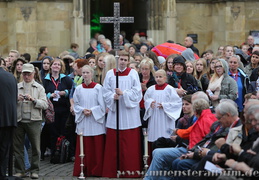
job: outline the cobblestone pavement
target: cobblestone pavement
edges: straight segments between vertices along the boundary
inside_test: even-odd
[[[72,176],[74,163],[72,162],[61,164],[51,164],[50,161],[49,157],[45,157],[45,161],[41,161],[40,167],[39,180],[78,180],[78,178]],[[112,180],[118,180],[119,178],[100,178],[88,177],[87,180],[103,180],[107,179]],[[25,180],[29,180],[32,178],[28,177],[27,177],[23,179]],[[120,179],[126,180],[129,180],[129,178],[122,178]],[[134,178],[134,180],[139,180],[142,178]]]

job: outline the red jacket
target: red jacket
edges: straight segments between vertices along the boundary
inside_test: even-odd
[[[214,114],[212,114],[210,109],[206,109],[202,111],[201,115],[194,124],[187,129],[178,129],[177,131],[177,135],[182,138],[185,139],[189,139],[189,146],[188,148],[190,149],[197,143],[202,140],[205,136],[207,134],[210,132],[210,128],[211,126],[217,119]]]

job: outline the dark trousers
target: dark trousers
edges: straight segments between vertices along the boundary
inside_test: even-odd
[[[45,123],[41,132],[41,143],[40,141],[41,145],[40,143],[41,153],[41,158],[44,159],[44,154],[46,150],[47,147],[50,148],[51,137],[50,134],[50,124]]]
[[[15,127],[0,127],[0,178],[2,178],[6,176],[6,172],[9,160],[10,149],[12,145],[13,139],[13,134]]]
[[[55,121],[52,123],[50,125],[51,143],[51,147],[52,155],[54,155],[54,152],[56,144],[57,138],[61,136],[65,136],[65,126],[67,119],[69,115],[69,109],[63,108],[58,108],[56,109],[55,110]]]

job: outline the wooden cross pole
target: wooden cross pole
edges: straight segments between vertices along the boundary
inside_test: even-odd
[[[116,88],[119,88],[118,69],[118,62],[119,58],[118,53],[120,49],[119,39],[120,33],[120,23],[134,23],[134,17],[120,17],[120,3],[116,2],[114,4],[114,16],[112,17],[100,17],[100,23],[113,23],[114,25],[114,49],[116,53],[115,57],[116,59]],[[120,156],[119,139],[119,102],[117,99],[116,104],[116,140],[117,156],[117,172],[121,171],[120,170],[120,166],[119,165],[120,161],[119,154]],[[117,176],[119,176],[119,173],[117,173]]]

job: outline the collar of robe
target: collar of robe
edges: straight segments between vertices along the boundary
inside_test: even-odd
[[[82,83],[83,88],[94,88],[97,83],[93,82],[92,82],[88,85],[87,85],[84,83]]]
[[[130,73],[131,69],[132,68],[127,68],[122,72],[119,71],[118,74],[120,76],[126,76]],[[116,69],[114,69],[114,74],[116,77]]]
[[[165,88],[168,84],[166,83],[162,84],[164,85],[160,85],[156,84],[155,87],[156,90],[164,90]]]

